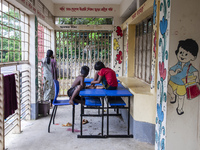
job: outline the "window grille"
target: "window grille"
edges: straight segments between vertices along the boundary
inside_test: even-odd
[[[145,20],[144,20],[137,25],[136,26],[136,35],[135,58],[135,77],[139,78],[143,80],[148,83],[150,83],[151,77],[151,66],[152,48],[152,35],[153,37],[152,31],[153,33],[152,17]]]
[[[48,49],[51,49],[51,30],[45,26],[40,23],[38,23],[38,60],[40,60],[46,56],[46,53]]]
[[[43,100],[43,70],[41,62],[42,58],[46,57],[46,53],[48,49],[51,49],[51,30],[45,26],[40,23],[38,23],[38,98],[39,100]],[[55,53],[54,54],[55,56]]]
[[[0,63],[11,62],[28,61],[29,55],[29,16],[18,8],[16,7],[4,0],[0,0],[0,25],[1,23],[0,31],[1,29],[0,36]]]

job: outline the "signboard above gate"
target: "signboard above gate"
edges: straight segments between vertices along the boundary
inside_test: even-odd
[[[109,31],[113,30],[113,25],[55,25],[55,30],[111,30]]]

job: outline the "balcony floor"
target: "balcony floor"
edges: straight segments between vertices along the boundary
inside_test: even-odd
[[[62,106],[58,107],[56,116],[55,121],[55,125],[51,125],[51,133],[48,133],[48,126],[50,115],[43,117],[38,118],[40,119],[27,121],[22,121],[22,134],[13,134],[11,133],[6,136],[6,140],[5,145],[9,150],[46,150],[44,149],[53,150],[64,150],[68,149],[75,150],[73,149],[84,150],[107,150],[105,149],[114,150],[125,150],[129,149],[140,150],[154,150],[154,146],[146,143],[140,142],[132,138],[108,138],[104,139],[90,138],[76,138],[80,133],[80,105],[76,106],[75,127],[76,132],[73,133],[70,131],[71,127],[63,127],[62,124],[66,124],[67,122],[71,122],[71,116],[72,106]],[[91,134],[98,135],[101,131],[101,117],[84,117],[90,122],[82,126],[84,131],[83,134]],[[126,126],[121,117],[112,116],[110,119],[110,134],[126,133]],[[85,110],[86,114],[89,111],[93,112],[97,112],[97,110]],[[106,124],[106,116],[104,122],[104,127]],[[105,134],[107,129],[104,129]],[[51,108],[50,114],[52,110]]]

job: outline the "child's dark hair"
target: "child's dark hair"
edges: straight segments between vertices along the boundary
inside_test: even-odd
[[[94,69],[97,70],[102,70],[100,69],[105,68],[105,66],[101,61],[99,61],[95,63]]]
[[[185,39],[187,40],[183,40],[179,41],[178,47],[176,51],[175,52],[176,56],[178,54],[179,50],[180,46],[181,47],[185,50],[189,52],[194,56],[197,56],[198,52],[198,44],[192,39]]]
[[[89,73],[89,67],[87,66],[82,66],[81,69],[81,74],[84,74],[82,75],[87,76]]]

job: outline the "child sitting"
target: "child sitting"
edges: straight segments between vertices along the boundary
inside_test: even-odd
[[[95,74],[94,79],[91,83],[91,87],[98,83],[102,82],[102,85],[104,86],[98,86],[95,88],[99,89],[106,88],[104,89],[111,90],[116,90],[118,85],[118,84],[115,72],[111,69],[106,67],[105,66],[101,61],[97,61],[99,62],[96,62],[94,68],[97,72]]]
[[[81,71],[81,75],[80,75],[77,77],[76,78],[71,87],[67,92],[67,93],[70,98],[69,104],[70,103],[72,106],[73,104],[73,102],[80,103],[81,103],[81,97],[79,95],[80,90],[84,89],[85,87],[85,85],[84,80],[87,75],[88,75],[89,71],[89,67],[87,66],[82,66]]]

